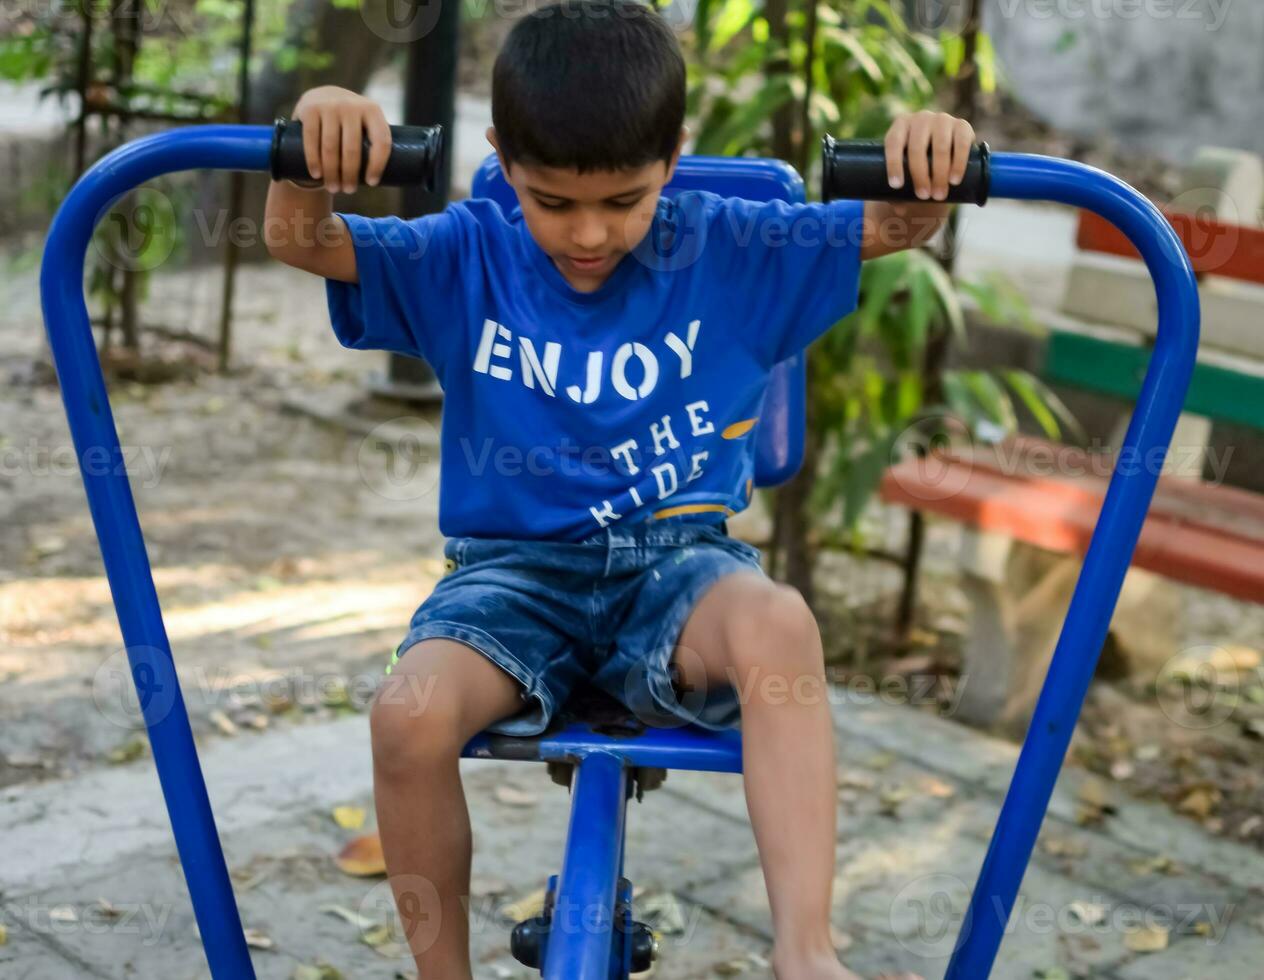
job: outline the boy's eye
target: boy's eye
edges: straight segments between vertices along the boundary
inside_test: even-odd
[[[537,198],[537,204],[544,209],[552,211],[560,211],[569,207],[571,202],[567,201],[551,201]],[[606,202],[607,206],[617,210],[626,210],[634,206],[641,198],[637,197],[630,200],[614,200]]]

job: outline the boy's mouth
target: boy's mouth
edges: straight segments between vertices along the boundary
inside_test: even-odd
[[[603,270],[612,256],[583,257],[568,255],[564,257],[575,271],[591,273]]]

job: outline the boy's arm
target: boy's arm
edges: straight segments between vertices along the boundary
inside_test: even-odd
[[[288,181],[274,181],[270,184],[265,210],[265,240],[269,253],[280,261],[323,277],[351,283],[358,282],[355,251],[347,225],[332,213],[332,194],[340,190],[350,194],[358,186],[364,135],[370,140],[370,155],[365,167],[365,183],[376,186],[391,152],[391,133],[382,109],[374,102],[347,90],[328,85],[306,92],[295,106],[293,117],[302,122],[307,168],[314,178],[324,181],[324,187],[301,187]]]
[[[953,205],[944,202],[950,186],[959,184],[964,176],[975,137],[974,130],[968,122],[945,113],[924,111],[896,117],[885,138],[889,184],[897,189],[910,182],[921,200],[914,202],[868,201],[865,205],[861,260],[868,260],[924,244],[936,234],[946,220]],[[905,174],[904,159],[907,150],[909,174]]]

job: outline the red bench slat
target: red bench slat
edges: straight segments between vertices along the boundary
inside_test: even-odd
[[[1249,282],[1264,283],[1264,229],[1223,223],[1189,213],[1164,210],[1164,214],[1177,232],[1189,255],[1196,273],[1216,275]],[[1095,213],[1081,210],[1076,242],[1082,250],[1140,259],[1139,254],[1128,239],[1113,224]]]
[[[1106,492],[1107,478],[1085,467],[1105,463],[1080,450],[1022,437],[997,447],[935,454],[927,459],[910,458],[888,469],[881,485],[882,500],[912,509],[944,516],[986,531],[999,532],[1050,551],[1085,554]],[[1175,580],[1254,602],[1264,602],[1264,498],[1238,489],[1162,477],[1131,563]],[[1033,460],[1047,449],[1057,451],[1059,464],[1072,470],[1072,475],[1033,474]],[[1084,466],[1068,464],[1078,453]]]

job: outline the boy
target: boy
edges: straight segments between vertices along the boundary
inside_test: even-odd
[[[685,67],[678,43],[655,12],[633,0],[565,0],[524,17],[510,33],[494,67],[491,142],[520,205],[506,215],[489,201],[467,201],[413,221],[331,214],[329,193],[357,185],[362,133],[371,141],[365,181],[376,184],[391,149],[382,109],[354,93],[326,86],[304,94],[293,113],[303,123],[308,167],[324,188],[271,185],[267,212],[271,254],[325,278],[333,328],[343,345],[425,357],[445,387],[439,517],[448,571],[417,612],[370,710],[376,810],[392,886],[422,980],[469,980],[470,823],[458,771],[459,751],[480,730],[532,735],[544,729],[577,680],[585,676],[654,723],[723,728],[741,720],[746,797],[772,910],[776,980],[854,979],[836,958],[829,929],[836,823],[834,744],[818,626],[798,592],[765,577],[756,548],[728,537],[725,519],[750,501],[754,428],[769,368],[801,349],[855,306],[860,261],[926,241],[945,219],[947,187],[961,179],[974,135],[968,124],[939,113],[898,118],[886,139],[892,185],[911,179],[921,203],[762,204],[695,192],[663,199],[685,138]],[[767,696],[771,680],[792,696]]]

